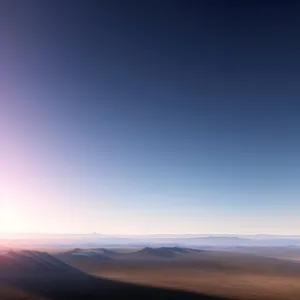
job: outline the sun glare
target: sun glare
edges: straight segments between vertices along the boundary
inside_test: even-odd
[[[11,232],[20,231],[24,225],[22,221],[22,216],[19,209],[17,204],[17,200],[13,197],[9,197],[5,196],[7,197],[1,197],[0,210],[0,231],[5,232]]]

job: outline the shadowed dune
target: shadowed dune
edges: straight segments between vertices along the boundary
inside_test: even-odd
[[[4,277],[25,277],[45,275],[50,275],[58,273],[63,275],[64,274],[72,274],[76,275],[84,273],[45,252],[29,251],[24,250],[22,251],[10,251],[0,255],[0,279]]]
[[[112,280],[96,278],[88,276],[85,278],[74,277],[68,278],[69,277],[33,278],[22,278],[5,280],[1,282],[30,293],[39,299],[50,299],[54,300],[75,299],[81,300],[104,299],[166,299],[170,300],[174,299],[201,300],[224,300],[229,298],[217,297],[163,288],[151,287],[121,282]],[[0,293],[0,299],[6,299],[1,297],[1,290]],[[11,297],[8,299],[19,299]]]
[[[0,256],[0,300],[33,300],[50,299],[54,300],[75,299],[81,300],[86,299],[125,299],[163,299],[189,299],[226,300],[223,298],[203,295],[160,288],[155,288],[94,277],[84,273],[52,256],[47,253],[34,251],[11,251]]]
[[[51,300],[76,299],[80,300],[113,299],[190,299],[223,300],[227,299],[244,300],[300,300],[300,264],[278,259],[242,254],[212,251],[203,251],[174,247],[148,248],[130,253],[118,253],[104,248],[92,249],[91,255],[83,249],[76,249],[59,254],[55,257],[45,252],[31,251],[10,251],[0,255],[0,300]],[[62,261],[59,256],[70,258],[72,264]],[[109,259],[97,259],[106,255]],[[76,255],[80,252],[89,255]]]

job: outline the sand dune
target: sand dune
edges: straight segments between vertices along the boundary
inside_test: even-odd
[[[101,278],[97,278],[87,274],[44,252],[32,251],[27,251],[10,251],[0,255],[0,300],[56,300],[75,299],[82,300],[111,299],[179,299],[191,299],[223,300],[223,299],[192,293],[169,290],[169,289],[156,288],[120,282]],[[71,256],[80,259],[80,256]]]
[[[273,258],[269,258],[246,254],[215,251],[202,251],[177,247],[167,247],[153,248],[147,247],[142,249],[128,253],[99,248],[85,250],[79,248],[59,254],[55,257],[45,252],[24,250],[20,251],[9,251],[0,255],[0,300],[31,300],[96,299],[132,299],[193,299],[222,300],[226,299],[247,300],[300,300],[300,264],[290,261]]]
[[[29,251],[24,250],[22,251],[9,251],[0,255],[0,278],[11,276],[20,277],[36,276],[52,274],[54,272],[61,274],[76,274],[83,273],[78,270],[61,261],[45,252]]]
[[[249,254],[219,251],[197,250],[173,247],[152,248],[148,247],[138,251],[118,255],[106,261],[100,261],[90,258],[84,261],[72,256],[67,257],[68,263],[86,272],[94,275],[127,282],[179,289],[234,299],[241,300],[300,300],[300,263]]]

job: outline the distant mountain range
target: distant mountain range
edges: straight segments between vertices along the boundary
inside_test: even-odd
[[[300,236],[264,235],[241,236],[241,235],[232,236],[228,235],[204,235],[188,234],[184,235],[180,234],[166,235],[153,235],[127,236],[115,235],[117,236],[94,233],[89,234],[23,234],[5,235],[0,238],[0,247],[8,247],[16,245],[20,245],[27,249],[26,245],[42,245],[67,247],[91,247],[126,246],[144,247],[148,246],[163,247],[161,246],[173,247],[231,247],[254,246],[262,246],[266,247],[273,246],[284,246],[282,247],[295,246],[300,247]]]

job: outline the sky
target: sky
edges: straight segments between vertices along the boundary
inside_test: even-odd
[[[295,1],[173,0],[129,1],[2,0],[0,7],[0,231],[11,232],[139,234],[158,233],[220,233],[254,234],[259,233],[300,234],[300,117],[300,90],[299,86],[300,66],[300,5]]]

